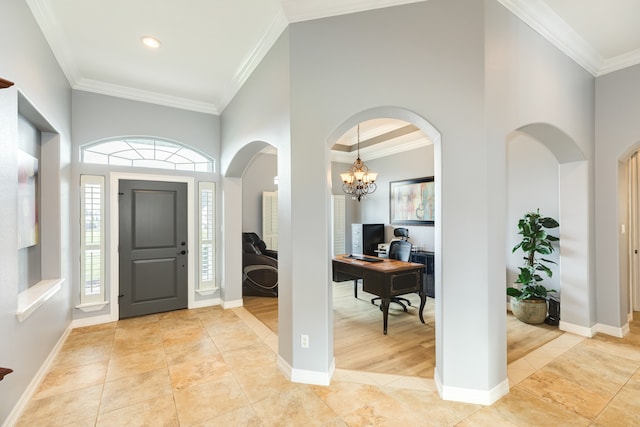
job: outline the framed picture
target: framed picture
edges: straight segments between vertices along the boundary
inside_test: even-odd
[[[390,223],[393,225],[421,225],[434,226],[435,193],[434,176],[428,177],[399,181],[394,181],[390,182]]]

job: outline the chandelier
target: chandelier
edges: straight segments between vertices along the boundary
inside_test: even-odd
[[[343,182],[343,192],[351,195],[353,200],[361,201],[367,194],[371,194],[375,192],[377,188],[375,182],[377,175],[377,173],[369,171],[368,167],[365,164],[360,158],[359,147],[360,149],[360,138],[359,123],[357,126],[357,158],[351,167],[350,170],[344,173],[340,174]]]

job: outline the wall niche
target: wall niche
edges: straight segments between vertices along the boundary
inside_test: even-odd
[[[17,119],[18,127],[18,136],[15,148],[17,153],[18,165],[18,227],[16,231],[18,239],[18,306],[16,314],[19,321],[23,321],[37,309],[60,290],[63,282],[61,275],[61,244],[60,175],[60,135],[52,125],[22,93],[18,91]]]

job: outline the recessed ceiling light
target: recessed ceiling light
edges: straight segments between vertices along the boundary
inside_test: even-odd
[[[142,36],[141,39],[142,43],[146,46],[150,48],[155,49],[159,48],[161,44],[159,40],[157,38],[150,36]]]

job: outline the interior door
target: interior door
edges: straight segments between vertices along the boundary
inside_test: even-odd
[[[119,180],[119,317],[124,318],[180,309],[187,308],[187,183],[132,180]]]

